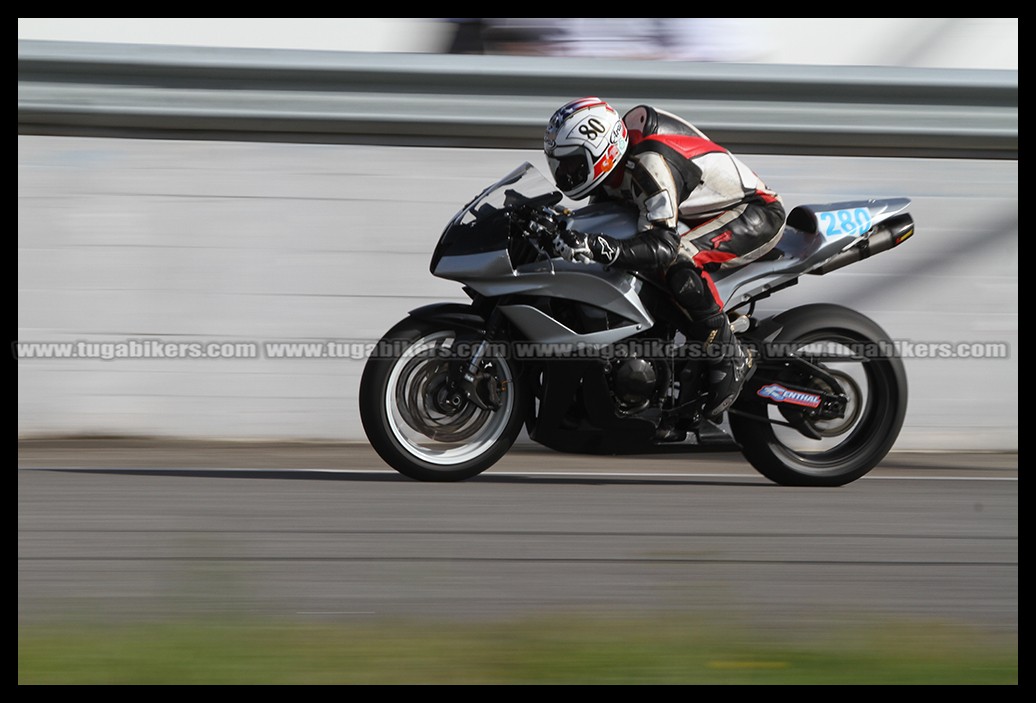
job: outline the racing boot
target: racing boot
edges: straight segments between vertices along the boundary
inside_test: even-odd
[[[697,427],[699,418],[696,413],[692,416],[687,409],[692,407],[698,399],[699,379],[703,372],[702,367],[702,362],[696,359],[691,359],[679,374],[680,387],[676,405],[678,409],[684,409],[685,415],[681,415],[674,419],[669,419],[658,427],[655,438],[659,442],[677,442],[685,440],[688,435],[688,431]]]
[[[745,383],[754,371],[752,350],[743,345],[731,329],[729,320],[725,314],[719,313],[694,324],[701,341],[704,358],[708,366],[706,373],[709,389],[704,409],[705,416],[711,419],[716,419],[734,403]]]

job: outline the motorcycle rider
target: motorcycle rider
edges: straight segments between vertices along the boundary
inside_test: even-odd
[[[570,261],[595,262],[660,275],[691,319],[683,330],[688,342],[701,344],[708,367],[709,390],[704,413],[714,419],[731,406],[752,371],[752,357],[733,333],[710,275],[716,270],[742,266],[766,254],[778,243],[787,217],[780,197],[740,160],[684,119],[643,104],[620,117],[613,107],[595,96],[569,101],[551,116],[544,137],[544,151],[557,187],[571,199],[612,200],[635,206],[639,213],[638,234],[624,241],[606,235],[573,231],[546,210],[530,223],[532,232],[549,241],[556,254]]]

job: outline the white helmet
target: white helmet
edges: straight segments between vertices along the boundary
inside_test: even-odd
[[[544,149],[551,172],[558,187],[569,197],[577,200],[587,196],[618,166],[628,147],[628,136],[626,127],[618,113],[605,102],[594,96],[571,101],[556,111],[550,119],[544,137]]]

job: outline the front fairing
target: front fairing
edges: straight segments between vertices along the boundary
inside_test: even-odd
[[[537,270],[591,272],[600,275],[603,265],[574,263],[538,255],[529,243],[512,231],[513,213],[518,206],[556,206],[565,198],[556,186],[531,164],[526,162],[479,194],[455,214],[443,232],[432,256],[430,272],[437,277],[464,282],[496,278],[520,271]],[[636,210],[605,202],[563,211],[561,218],[573,229],[586,232],[606,232],[620,240],[638,232]]]
[[[455,215],[443,233],[431,262],[431,272],[437,277],[457,281],[484,298],[501,300],[500,311],[529,340],[547,343],[609,344],[650,328],[654,321],[639,298],[640,284],[632,274],[596,263],[583,264],[549,256],[539,251],[524,237],[526,215],[514,213],[519,206],[553,207],[563,199],[563,195],[528,162],[482,192]],[[607,225],[610,209],[590,206],[590,222]],[[582,211],[565,211],[564,219],[577,229],[582,221]]]
[[[511,271],[512,265],[508,255],[512,220],[511,213],[516,206],[531,203],[553,204],[561,200],[561,193],[533,166],[526,162],[486,189],[455,214],[443,232],[433,254],[430,266],[431,273],[439,277],[460,280],[469,275],[480,277],[500,275]]]

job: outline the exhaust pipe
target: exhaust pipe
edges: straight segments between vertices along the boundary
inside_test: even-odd
[[[838,254],[820,266],[807,272],[814,275],[823,275],[876,254],[886,251],[900,244],[914,233],[914,225],[912,217],[908,214],[903,214],[879,224],[871,234],[858,244]]]

